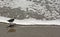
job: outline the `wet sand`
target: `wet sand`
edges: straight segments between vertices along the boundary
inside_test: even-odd
[[[0,37],[60,37],[60,26],[54,25],[49,26],[45,25],[46,26],[41,25],[37,26],[38,25],[32,26],[21,26],[23,25],[19,26],[17,26],[13,29],[16,29],[16,32],[8,32],[8,29],[5,27],[9,24],[4,23],[0,23]]]

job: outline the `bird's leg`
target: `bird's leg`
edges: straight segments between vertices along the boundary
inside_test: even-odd
[[[8,28],[13,28],[15,25],[13,23],[9,23]]]

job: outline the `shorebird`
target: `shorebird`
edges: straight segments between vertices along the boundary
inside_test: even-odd
[[[15,26],[15,24],[13,24],[13,23],[15,19],[14,18],[12,19],[6,20],[9,22],[9,26],[7,27],[11,27],[10,28]]]

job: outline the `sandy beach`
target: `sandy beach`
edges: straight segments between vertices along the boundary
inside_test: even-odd
[[[8,32],[8,31],[7,27],[6,29],[7,25],[10,25],[5,23],[0,23],[0,37],[60,37],[60,26],[56,25],[42,25],[36,26],[38,25],[34,25],[30,26],[32,25],[28,26],[27,24],[27,26],[21,25],[22,26],[17,26],[13,29],[16,29],[16,32]]]

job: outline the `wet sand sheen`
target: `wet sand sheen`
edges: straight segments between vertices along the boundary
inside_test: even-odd
[[[37,26],[38,25],[32,26],[34,25],[30,26],[32,25],[28,26],[27,24],[27,26],[19,25],[21,26],[17,26],[13,29],[16,29],[16,32],[8,32],[7,28],[5,27],[9,24],[4,23],[0,23],[0,37],[60,37],[60,26],[56,25],[43,25],[45,26],[41,25]]]

